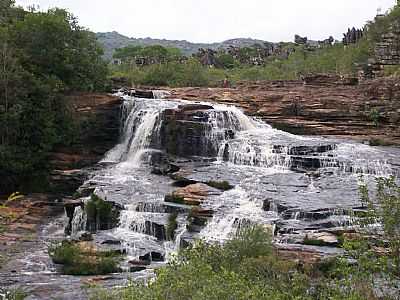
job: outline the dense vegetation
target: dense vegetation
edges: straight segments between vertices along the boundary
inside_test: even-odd
[[[137,85],[173,86],[220,86],[222,81],[226,78],[233,83],[243,80],[286,80],[299,79],[300,75],[310,73],[354,74],[357,69],[357,64],[365,63],[371,54],[369,43],[363,41],[356,45],[351,45],[345,48],[342,44],[335,45],[310,52],[303,46],[297,46],[296,51],[289,56],[288,59],[272,59],[262,66],[253,66],[240,63],[227,54],[222,55],[218,58],[223,59],[221,64],[225,67],[219,68],[211,68],[206,66],[202,66],[200,62],[193,57],[184,63],[172,62],[142,66],[124,64],[120,66],[111,66],[113,77],[127,77],[132,84]]]
[[[101,57],[102,51],[96,41],[94,34],[79,26],[76,18],[63,9],[53,9],[46,12],[25,11],[15,6],[12,0],[0,0],[0,149],[0,191],[5,192],[21,188],[27,190],[42,188],[46,178],[48,153],[58,144],[69,144],[74,138],[74,128],[64,100],[64,95],[72,91],[90,91],[103,88],[106,78],[107,68]]]
[[[153,59],[158,62],[163,62],[174,61],[180,58],[182,55],[180,50],[176,48],[169,48],[158,45],[150,46],[145,47],[139,46],[129,46],[122,48],[116,49],[113,57],[117,59],[121,59],[122,62],[127,63],[132,63],[132,58],[139,57],[149,57]]]
[[[244,62],[249,60],[245,57],[251,56],[257,57],[256,48],[246,47],[240,49],[237,58],[226,52],[215,54],[216,66],[212,68],[202,65],[196,56],[182,63],[166,60],[161,63],[138,66],[132,63],[128,64],[124,63],[120,66],[111,66],[112,72],[114,77],[127,77],[133,85],[180,86],[220,86],[222,81],[226,78],[233,83],[243,80],[282,80],[299,79],[302,74],[313,73],[330,73],[344,75],[355,75],[358,70],[368,63],[368,59],[374,57],[374,50],[376,43],[380,41],[382,34],[388,32],[390,26],[394,21],[399,19],[400,13],[400,6],[396,5],[386,16],[367,23],[363,38],[355,44],[345,45],[340,42],[330,45],[323,45],[312,49],[307,45],[301,45],[293,43],[281,43],[280,47],[284,50],[290,48],[289,55],[273,55],[267,58],[264,64],[255,66]],[[137,56],[136,52],[127,53],[134,47],[126,47],[116,51],[115,58],[121,58],[121,52],[131,57]],[[388,67],[386,71],[388,75],[399,74],[398,68]],[[155,57],[151,53],[147,53],[151,57]]]

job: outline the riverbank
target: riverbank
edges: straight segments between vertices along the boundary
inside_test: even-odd
[[[341,253],[340,238],[351,219],[350,211],[361,211],[357,185],[358,173],[363,173],[371,179],[376,175],[398,172],[398,149],[379,149],[335,139],[309,138],[293,135],[270,128],[267,124],[248,117],[236,108],[214,103],[223,102],[232,105],[235,93],[241,91],[237,99],[243,99],[252,94],[244,89],[187,89],[171,90],[171,99],[181,92],[184,97],[195,97],[195,90],[200,92],[192,102],[134,98],[124,95],[122,115],[120,109],[121,99],[103,95],[82,97],[77,95],[71,103],[80,119],[92,121],[80,146],[54,153],[53,173],[57,195],[51,204],[57,203],[57,210],[73,198],[81,198],[74,202],[74,209],[83,205],[85,195],[96,194],[120,209],[120,221],[117,227],[93,232],[93,245],[100,248],[111,248],[127,255],[123,262],[125,268],[132,271],[133,276],[142,276],[142,272],[151,272],[156,265],[142,265],[149,257],[165,261],[170,253],[191,244],[198,236],[210,241],[226,241],[238,228],[256,222],[274,233],[276,249],[282,257],[311,265],[323,257]],[[2,276],[7,279],[7,274],[14,273],[14,282],[9,287],[25,282],[36,295],[50,295],[60,283],[63,288],[74,286],[83,300],[86,296],[79,286],[92,281],[110,286],[126,281],[123,274],[93,278],[62,276],[47,255],[46,243],[54,237],[44,237],[48,232],[46,225],[55,217],[38,217],[43,223],[33,229],[32,244],[23,234],[19,240],[4,242],[10,254]],[[20,264],[24,254],[36,249],[41,262],[45,261],[46,275],[34,268],[30,271],[38,278],[32,281]],[[283,87],[258,86],[259,97],[268,91],[287,93]],[[74,222],[76,230],[86,232],[91,223],[83,218]],[[251,114],[253,106],[242,100],[237,100],[239,106]],[[56,239],[63,239],[63,224],[58,224]],[[225,93],[231,93],[227,99],[210,96],[203,98],[207,92],[224,97]],[[65,299],[76,299],[76,294],[65,293]],[[126,122],[120,138],[119,122]],[[208,100],[212,105],[195,103],[200,100]],[[81,194],[71,196],[79,185]],[[53,284],[42,285],[50,277]],[[76,211],[68,216],[72,223]],[[175,227],[171,226],[171,218],[174,214]],[[15,257],[11,257],[15,248],[19,254]],[[104,153],[114,146],[113,150],[104,157]],[[104,163],[92,166],[102,158]],[[346,197],[337,198],[339,192]],[[265,116],[273,116],[270,110]],[[162,95],[159,91],[150,94]],[[263,107],[270,108],[266,101]]]
[[[73,145],[69,147],[55,148],[49,157],[50,171],[48,186],[42,193],[28,193],[13,201],[7,201],[8,195],[0,196],[0,204],[4,205],[0,210],[0,271],[2,275],[16,272],[14,261],[29,253],[47,246],[43,244],[43,228],[64,214],[64,205],[73,199],[75,191],[85,181],[93,166],[117,143],[119,136],[121,99],[107,94],[80,93],[66,96],[67,106],[73,117],[81,129],[81,134]]]

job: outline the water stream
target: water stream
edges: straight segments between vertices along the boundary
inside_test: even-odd
[[[93,189],[98,196],[122,207],[118,227],[107,230],[97,231],[95,241],[100,248],[116,247],[128,255],[122,265],[129,271],[129,261],[136,260],[150,253],[152,264],[148,269],[134,274],[137,278],[151,275],[151,269],[163,264],[183,245],[189,244],[195,239],[202,238],[211,242],[221,242],[232,237],[239,228],[252,224],[262,224],[271,229],[277,242],[294,243],[298,236],[305,232],[343,226],[352,223],[348,211],[360,207],[358,192],[358,182],[360,173],[370,185],[376,176],[387,176],[399,173],[399,149],[383,147],[375,148],[356,143],[312,137],[301,137],[277,130],[260,121],[246,116],[237,107],[215,104],[192,102],[179,100],[141,99],[119,94],[124,100],[121,111],[122,124],[120,143],[107,153],[100,163],[102,167],[94,172],[80,190]],[[171,177],[159,175],[152,171],[155,167],[166,163],[179,166],[179,173],[192,182],[227,181],[234,187],[230,190],[212,193],[201,205],[201,209],[213,211],[205,223],[190,230],[188,218],[190,207],[164,202],[165,196],[177,189]],[[72,237],[85,230],[87,220],[84,209],[76,208],[72,222]],[[83,282],[73,277],[59,276],[53,267],[50,280],[64,286],[76,287]],[[177,228],[172,240],[166,237],[170,215],[177,212]],[[115,276],[117,284],[124,283],[131,273]],[[67,294],[59,299],[85,299],[84,295]],[[169,137],[171,132],[176,134],[174,141]],[[156,95],[163,96],[162,92],[157,90]],[[157,156],[162,158],[155,163]]]

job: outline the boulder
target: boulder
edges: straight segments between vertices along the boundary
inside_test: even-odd
[[[165,225],[163,224],[159,224],[148,220],[148,221],[145,222],[145,234],[154,236],[155,237],[160,241],[166,240],[166,232]]]
[[[132,90],[130,95],[139,98],[143,98],[154,99],[154,96],[153,91],[149,90]]]
[[[193,111],[206,110],[210,110],[214,109],[212,106],[203,104],[186,104],[184,105],[180,105],[179,104],[178,109],[183,112]]]
[[[322,253],[311,250],[302,248],[295,245],[285,244],[287,245],[275,245],[277,252],[278,256],[282,259],[305,265],[314,265],[320,262],[323,257]]]
[[[129,271],[133,273],[134,272],[139,272],[147,269],[146,268],[145,266],[131,266],[129,269]]]
[[[100,243],[103,245],[121,245],[121,241],[116,239],[108,239],[103,241]]]
[[[131,260],[130,259],[129,264],[136,266],[146,266],[150,264],[148,260]]]
[[[303,241],[303,243],[307,245],[322,246],[337,246],[339,243],[338,237],[335,235],[331,233],[325,232],[317,232],[313,233],[307,233]]]
[[[93,241],[93,237],[91,233],[89,232],[82,232],[79,237],[79,240],[82,241]]]
[[[197,184],[192,184],[185,187],[179,188],[170,195],[166,196],[166,202],[172,202],[189,205],[198,206],[207,199],[208,196],[212,194],[218,193],[217,190],[212,188],[205,184],[201,183],[195,183]]]
[[[234,137],[234,133],[229,127],[235,125],[227,126],[225,132],[222,127],[220,131],[216,132],[210,139],[210,133],[214,127],[209,121],[212,115],[214,120],[216,114],[221,122],[221,127],[232,121],[229,112],[225,111],[214,110],[212,106],[201,104],[186,104],[174,109],[167,109],[163,111],[161,115],[162,125],[160,129],[160,139],[158,147],[170,154],[183,157],[190,157],[194,156],[207,157],[216,157],[218,154],[218,140],[224,140]]]
[[[151,252],[144,254],[146,255],[139,256],[139,260],[143,261],[152,262],[161,262],[165,260],[164,255],[158,252],[153,251]]]

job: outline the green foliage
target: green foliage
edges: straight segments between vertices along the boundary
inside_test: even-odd
[[[112,252],[98,252],[91,248],[83,249],[78,245],[68,241],[64,241],[60,244],[52,245],[49,248],[49,254],[55,264],[59,264],[63,265],[63,273],[67,275],[102,275],[117,272],[119,271],[118,264],[119,258]]]
[[[175,212],[175,213],[170,214],[168,218],[168,221],[166,229],[166,233],[167,239],[172,240],[174,239],[174,233],[178,226],[177,219],[178,213]]]
[[[0,26],[12,23],[19,19],[23,18],[25,14],[25,11],[21,8],[13,6],[15,5],[15,1],[13,0],[0,0]]]
[[[10,30],[16,48],[22,50],[21,57],[21,63],[25,69],[37,76],[45,76],[57,80],[60,86],[70,90],[90,90],[101,89],[105,82],[106,72],[106,65],[101,59],[102,51],[96,41],[95,35],[79,26],[76,18],[67,11],[60,9],[52,9],[45,13],[30,13],[26,15],[23,21],[18,21]]]
[[[169,195],[167,195],[165,196],[165,200],[166,202],[170,202],[180,204],[184,204],[185,202],[184,203],[184,198],[181,196],[173,194]]]
[[[227,69],[231,69],[238,65],[238,63],[237,63],[232,55],[224,53],[221,53],[223,54],[219,54],[216,58],[218,66],[219,64],[222,68]]]
[[[124,63],[135,63],[136,58],[145,58],[159,62],[175,61],[183,55],[180,50],[176,48],[172,48],[164,47],[160,45],[153,45],[151,46],[129,46],[121,48],[115,50],[113,57],[117,59],[121,59]]]
[[[102,230],[106,230],[113,227],[118,221],[118,213],[113,207],[112,203],[105,201],[93,193],[90,200],[85,203],[85,210],[89,226],[93,226],[94,227],[89,229],[92,231],[96,231],[98,229]]]
[[[1,0],[2,9],[0,16],[0,82],[0,173],[1,179],[0,190],[9,191],[18,188],[26,190],[43,190],[46,186],[46,180],[48,165],[48,155],[55,145],[70,142],[75,131],[71,129],[73,122],[62,95],[67,91],[78,90],[86,91],[103,88],[105,82],[107,69],[101,58],[101,51],[93,35],[78,25],[77,20],[65,10],[53,9],[46,12],[27,12],[15,7],[13,1]]]
[[[5,289],[0,288],[0,295],[2,295],[2,300],[22,300],[27,298],[28,297],[28,293],[27,293],[20,288],[12,289]]]
[[[276,54],[267,58],[262,66],[249,66],[249,61],[260,56],[257,47],[244,47],[240,49],[235,57],[227,53],[220,52],[215,55],[216,65],[219,69],[200,66],[198,61],[191,60],[186,66],[176,63],[165,65],[137,67],[126,64],[113,68],[114,76],[118,77],[125,76],[131,79],[132,85],[148,85],[177,87],[182,86],[220,86],[224,78],[228,77],[232,83],[244,80],[291,80],[301,78],[301,74],[314,73],[326,73],[355,76],[360,67],[367,64],[369,59],[374,57],[375,44],[381,41],[383,34],[387,33],[391,25],[400,18],[400,7],[398,3],[389,13],[368,23],[362,39],[355,44],[345,46],[341,43],[336,43],[332,46],[311,49],[307,46],[281,43],[282,49],[291,49],[289,57]],[[134,46],[116,50],[115,56],[129,62],[133,57],[144,56],[143,50],[149,48],[145,54],[151,58],[155,58],[159,63],[170,61],[164,47],[158,46],[144,47]],[[399,75],[399,67],[385,67],[385,74],[390,75]]]
[[[128,77],[133,85],[146,85],[180,87],[181,86],[221,86],[222,82],[227,76],[232,83],[244,80],[249,80],[253,81],[262,80],[288,80],[299,79],[301,74],[316,73],[356,74],[358,64],[366,63],[371,54],[372,47],[365,40],[356,45],[352,45],[345,47],[341,44],[323,48],[310,52],[301,46],[297,46],[295,51],[286,59],[279,58],[275,59],[271,59],[263,66],[250,66],[246,64],[241,64],[228,54],[219,54],[216,58],[218,65],[222,66],[222,69],[203,67],[198,62],[193,59],[184,64],[172,63],[153,65],[141,67],[125,65],[119,66],[113,66],[113,76],[118,77]]]
[[[396,276],[400,276],[400,188],[397,183],[395,177],[391,177],[387,178],[377,178],[377,189],[375,197],[371,198],[368,188],[364,183],[359,186],[362,201],[368,209],[368,216],[362,220],[362,225],[366,230],[370,230],[371,225],[378,223],[382,224],[383,228],[383,240],[388,241],[390,250],[391,265],[392,271]]]
[[[369,116],[369,119],[373,122],[375,127],[378,127],[379,125],[380,115],[379,111],[375,108],[373,108],[369,113],[368,118]]]
[[[225,191],[230,190],[234,188],[228,181],[207,181],[206,184],[217,189],[219,189]]]
[[[199,241],[187,249],[181,250],[177,257],[166,267],[157,270],[157,279],[145,285],[139,282],[132,283],[127,287],[110,293],[97,291],[93,299],[186,299],[280,299],[309,299],[356,300],[397,299],[390,295],[389,281],[385,285],[389,289],[378,291],[376,282],[377,278],[384,280],[389,279],[383,274],[386,263],[384,258],[377,256],[365,242],[365,240],[345,241],[346,257],[325,259],[313,266],[308,266],[280,258],[273,248],[270,236],[263,227],[256,226],[241,230],[236,237],[222,245],[218,244],[209,244]],[[347,257],[358,260],[357,264],[352,263]]]
[[[206,74],[202,66],[198,62],[194,61],[191,61],[186,64],[171,63],[159,65],[153,65],[149,67],[143,79],[139,84],[159,86],[206,86],[208,82]]]

